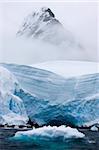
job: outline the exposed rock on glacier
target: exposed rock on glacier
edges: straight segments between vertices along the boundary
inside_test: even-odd
[[[15,96],[15,92],[17,92],[21,89],[19,87],[18,82],[14,76],[6,69],[5,68],[0,66],[0,124],[8,124],[10,125],[15,124],[13,125],[17,124],[18,125],[23,124],[27,124],[25,123],[29,120],[28,119],[25,109],[22,99],[20,99],[16,94]]]
[[[69,78],[66,79],[51,72],[26,66],[12,65],[5,65],[7,64],[3,65],[7,68],[15,75],[22,87],[22,88],[27,90],[27,93],[22,90],[19,91],[21,92],[16,92],[17,96],[23,99],[26,110],[31,120],[36,122],[40,125],[48,124],[53,125],[58,125],[67,124],[77,126],[91,126],[91,125],[99,122],[99,74],[97,73],[75,77]]]

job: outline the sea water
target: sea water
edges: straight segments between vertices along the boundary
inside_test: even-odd
[[[84,138],[68,138],[64,140],[60,138],[50,140],[47,138],[48,139],[38,138],[39,137],[32,139],[28,138],[30,139],[19,140],[15,140],[12,138],[12,141],[11,139],[15,134],[15,133],[20,130],[16,129],[2,129],[1,127],[0,132],[0,150],[98,150],[99,148],[99,132],[96,132],[84,129],[80,132],[82,132],[86,135],[85,136]]]

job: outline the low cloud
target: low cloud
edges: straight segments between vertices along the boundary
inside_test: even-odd
[[[38,40],[22,38],[18,37],[12,37],[6,36],[6,39],[5,37],[0,40],[0,62],[12,63],[23,64],[31,64],[43,62],[47,61],[58,60],[89,60],[94,61],[95,59],[95,53],[93,56],[91,53],[89,54],[84,51],[85,50],[79,51],[78,49],[64,48],[61,46],[56,46],[49,44],[45,42],[42,42]]]

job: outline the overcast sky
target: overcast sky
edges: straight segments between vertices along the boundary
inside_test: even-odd
[[[0,35],[3,36],[8,34],[12,34],[14,36],[22,23],[24,18],[25,17],[30,13],[35,10],[39,10],[40,7],[46,6],[51,8],[55,15],[57,19],[59,19],[66,29],[71,31],[87,48],[96,53],[98,52],[97,43],[98,21],[98,12],[97,14],[98,9],[97,2],[84,2],[85,0],[82,2],[79,0],[79,2],[24,2],[13,2],[0,3],[0,12],[1,10],[0,17]]]

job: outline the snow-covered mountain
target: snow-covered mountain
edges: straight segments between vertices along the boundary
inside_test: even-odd
[[[64,53],[64,58],[71,59],[86,59],[86,56],[88,60],[88,57],[86,51],[84,47],[71,32],[64,28],[60,21],[56,19],[55,15],[50,8],[49,8],[43,7],[45,8],[41,8],[41,10],[37,12],[34,12],[29,15],[25,18],[23,23],[18,32],[17,33],[18,37],[23,36],[21,37],[26,37],[34,40],[35,39],[40,39],[38,40],[53,44],[54,45],[59,48],[62,53]],[[70,54],[71,54],[71,58],[70,58]]]
[[[28,119],[27,115],[22,99],[15,94],[15,93],[20,91],[19,84],[18,86],[18,81],[16,79],[8,70],[3,67],[0,66],[0,124],[7,124],[11,125],[15,124],[20,125],[20,124],[22,125],[27,123]]]
[[[45,8],[40,8],[42,9],[38,12],[34,12],[27,16],[23,23],[21,28],[20,29],[17,33],[17,35],[26,35],[28,37],[43,39],[45,41],[52,42],[50,43],[56,44],[60,44],[66,40],[67,41],[67,45],[72,42],[73,42],[73,40],[69,34],[71,33],[67,32],[66,32],[61,23],[56,19],[54,13],[50,10],[52,9],[47,8],[43,7]]]
[[[91,125],[95,123],[99,122],[99,73],[86,74],[86,75],[72,77],[64,78],[58,75],[48,71],[31,67],[27,66],[19,65],[3,64],[4,68],[5,67],[9,70],[14,74],[21,85],[22,89],[24,89],[28,92],[23,93],[25,92],[22,90],[21,91],[16,93],[16,95],[22,99],[24,103],[27,113],[31,120],[36,122],[40,125],[48,124],[57,125],[66,124],[80,126]]]

